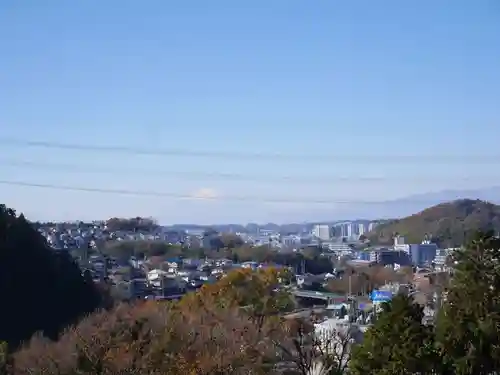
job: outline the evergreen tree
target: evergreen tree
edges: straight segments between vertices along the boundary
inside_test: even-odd
[[[83,314],[93,311],[100,302],[100,295],[92,282],[85,281],[78,267],[67,252],[57,252],[49,248],[45,240],[22,215],[17,216],[15,211],[0,204],[0,292],[3,300],[0,324],[0,341],[5,341],[12,349],[23,341],[29,339],[35,332],[40,331],[52,338],[56,338],[60,330],[73,323]]]
[[[431,374],[437,359],[434,347],[432,329],[422,324],[423,315],[423,309],[412,301],[412,297],[397,295],[392,301],[383,304],[382,310],[373,326],[369,328],[365,335],[363,342],[354,348],[350,364],[351,373],[357,375],[384,375]]]
[[[0,342],[0,375],[7,375],[12,372],[10,371],[12,366],[12,356],[9,352],[7,344],[4,342]]]
[[[457,263],[455,267],[452,283],[446,297],[446,302],[439,314],[437,328],[437,339],[444,356],[445,362],[450,368],[449,372],[458,375],[472,374],[479,375],[492,373],[500,370],[500,239],[494,237],[493,233],[479,234],[464,249],[456,252],[452,256]]]

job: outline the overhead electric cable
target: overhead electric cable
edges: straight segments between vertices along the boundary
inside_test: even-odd
[[[243,195],[239,196],[228,195],[216,196],[201,196],[197,197],[196,195],[171,192],[147,191],[127,189],[113,189],[90,187],[66,185],[41,183],[27,181],[11,180],[0,180],[0,185],[6,185],[22,187],[36,188],[57,190],[96,193],[108,194],[141,196],[160,197],[167,197],[179,199],[202,200],[225,201],[240,201],[270,203],[295,203],[318,204],[370,204],[377,205],[391,203],[384,201],[343,200],[331,198],[313,199],[302,197],[291,197],[285,198]],[[412,200],[412,202],[418,202],[418,200]],[[424,204],[429,202],[422,201]]]
[[[138,168],[118,166],[107,166],[99,165],[95,166],[66,163],[41,162],[30,160],[4,159],[0,158],[0,166],[37,170],[37,169],[58,171],[72,173],[81,173],[114,175],[133,174],[149,176],[165,176],[179,180],[205,180],[209,179],[216,180],[269,182],[283,181],[298,184],[330,184],[346,182],[374,182],[401,181],[402,177],[406,182],[433,182],[438,180],[453,181],[464,181],[477,180],[478,176],[433,176],[431,175],[419,176],[418,175],[401,177],[401,175],[383,176],[364,176],[360,175],[346,176],[324,175],[280,175],[276,173],[264,175],[265,174],[256,174],[209,171],[166,170],[158,168]]]
[[[443,154],[435,155],[410,155],[396,154],[388,155],[355,153],[350,155],[342,154],[292,154],[249,152],[217,151],[171,148],[156,149],[152,147],[143,148],[127,146],[107,145],[96,145],[27,140],[0,138],[0,145],[15,147],[33,147],[74,151],[86,151],[129,154],[136,155],[169,156],[197,157],[227,159],[274,160],[306,161],[337,162],[343,161],[369,163],[387,162],[394,163],[410,163],[421,162],[444,163],[481,164],[487,163],[499,164],[500,155],[474,155],[470,154],[448,155]],[[352,149],[359,151],[356,147]]]

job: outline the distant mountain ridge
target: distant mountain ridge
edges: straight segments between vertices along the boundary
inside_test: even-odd
[[[234,232],[256,232],[257,228],[263,230],[272,230],[284,233],[299,233],[305,230],[310,230],[314,224],[319,223],[334,225],[341,222],[355,222],[372,221],[392,219],[405,217],[421,211],[427,208],[443,203],[463,199],[480,200],[500,204],[500,186],[494,186],[480,189],[458,190],[448,190],[412,195],[404,198],[379,202],[369,203],[352,204],[347,207],[333,211],[329,214],[330,218],[326,220],[312,220],[300,223],[289,223],[281,224],[273,223],[259,224],[255,223],[241,224],[217,224],[211,225],[179,224],[168,226],[174,229],[178,229],[195,228],[199,229],[212,228],[218,231],[225,232],[231,231]],[[309,212],[307,216],[313,216]]]
[[[500,204],[500,186],[495,186],[481,189],[459,190],[447,190],[414,195],[397,200],[386,202],[391,206],[395,206],[400,205],[406,208],[407,207],[412,209],[412,212],[419,211],[410,206],[415,205],[420,209],[446,202],[463,199],[480,200],[497,204]],[[390,216],[397,217],[406,216],[411,213],[398,214],[400,215],[394,214]]]
[[[427,208],[438,204],[461,199],[481,200],[490,202],[500,204],[500,186],[494,186],[480,189],[458,190],[447,190],[413,195],[398,199],[385,201],[366,203],[352,204],[331,214],[332,216],[344,218],[361,218],[365,220],[369,220],[392,219],[405,217],[421,211]],[[348,220],[338,220],[341,221],[350,221]]]

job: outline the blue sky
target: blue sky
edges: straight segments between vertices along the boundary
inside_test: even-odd
[[[9,0],[0,3],[0,96],[1,180],[104,189],[144,190],[183,196],[201,195],[221,197],[215,201],[181,199],[165,196],[131,196],[0,185],[0,200],[36,219],[82,219],[143,215],[154,216],[162,222],[213,222],[282,221],[334,218],[341,201],[385,200],[430,191],[500,185],[498,141],[500,137],[500,5],[495,0],[362,1],[352,2],[324,0],[185,1]],[[137,149],[225,152],[230,156],[223,158],[107,152],[28,147],[7,142],[11,139],[96,146],[120,146]],[[291,157],[237,158],[239,153],[285,154]],[[238,174],[239,178],[217,178],[206,173]],[[253,198],[246,203],[223,199],[227,196]],[[271,202],[274,198],[295,199],[295,203]],[[361,181],[367,177],[379,177],[378,181]]]

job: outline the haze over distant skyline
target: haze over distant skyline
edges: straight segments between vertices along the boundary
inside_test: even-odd
[[[165,223],[285,222],[332,219],[347,206],[345,201],[391,200],[430,191],[476,189],[500,185],[499,115],[500,91],[500,5],[496,1],[428,0],[410,3],[392,0],[380,4],[370,1],[350,2],[286,0],[241,2],[228,1],[194,2],[91,0],[83,2],[23,0],[0,3],[0,27],[2,51],[0,75],[0,201],[39,220],[100,219],[115,216],[152,216]],[[145,191],[155,194],[128,195],[1,184],[5,182],[74,187],[83,189]],[[129,152],[99,151],[98,147],[123,147]],[[44,147],[27,147],[31,141],[49,143]],[[81,149],[66,149],[60,144],[81,145]],[[149,156],[137,151],[146,149],[158,150]]]

